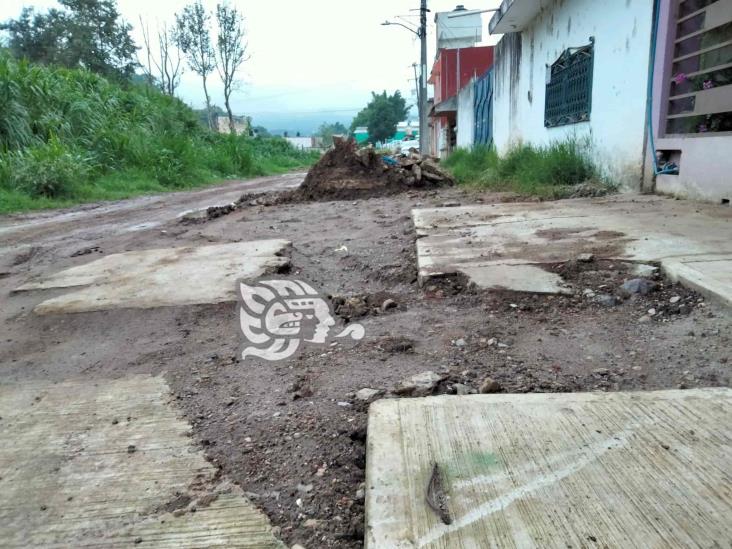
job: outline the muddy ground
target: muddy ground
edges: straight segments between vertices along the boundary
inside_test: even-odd
[[[140,200],[136,207],[111,210],[81,208],[81,218],[69,213],[28,215],[21,228],[7,228],[12,220],[0,220],[1,377],[6,380],[87,378],[102,381],[135,373],[165,374],[180,410],[194,426],[194,437],[225,476],[239,483],[278,528],[284,542],[312,547],[361,547],[363,534],[363,496],[367,405],[355,399],[355,391],[367,387],[390,393],[404,378],[430,369],[441,376],[436,393],[477,390],[490,376],[492,391],[533,392],[642,390],[730,385],[731,316],[724,309],[683,288],[658,280],[659,290],[612,306],[595,301],[598,294],[613,293],[630,274],[628,264],[600,261],[545,266],[561,272],[582,290],[575,296],[546,296],[476,291],[459,279],[418,286],[410,208],[460,202],[515,200],[512,196],[468,193],[455,189],[404,193],[381,198],[342,201],[248,206],[202,223],[182,224],[175,215],[189,207],[218,203],[216,196],[229,196],[238,190],[283,188],[282,180],[271,178],[206,194],[182,193],[157,200]],[[367,335],[358,346],[309,347],[294,360],[279,363],[239,361],[236,306],[231,304],[111,311],[40,317],[29,311],[53,292],[10,294],[10,290],[35,275],[51,273],[108,254],[127,250],[257,239],[286,238],[293,241],[291,275],[332,296],[367,296],[368,307],[342,308],[338,312],[363,324]],[[382,312],[378,303],[391,298],[397,305]]]

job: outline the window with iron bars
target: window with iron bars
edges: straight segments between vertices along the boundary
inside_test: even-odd
[[[550,68],[550,77],[546,86],[545,103],[545,127],[554,127],[588,121],[590,117],[591,108],[594,49],[594,39],[590,38],[590,44],[577,48],[568,48]]]

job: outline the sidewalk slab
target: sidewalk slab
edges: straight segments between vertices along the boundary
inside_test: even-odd
[[[547,285],[546,277],[534,277],[535,270],[525,270],[528,264],[540,269],[547,265],[568,261],[584,253],[592,253],[596,258],[658,263],[671,277],[693,285],[697,290],[732,305],[732,281],[728,267],[732,261],[732,211],[729,207],[674,200],[657,196],[617,195],[598,199],[578,199],[536,203],[500,203],[448,208],[414,209],[412,214],[418,237],[417,247],[420,282],[424,283],[431,278],[460,273],[468,275],[479,287],[539,293],[556,293],[569,290],[561,279]]]
[[[145,250],[112,254],[83,265],[70,268],[40,280],[29,282],[15,291],[42,290],[56,288],[80,288],[72,292],[44,301],[33,310],[39,314],[80,312],[122,308],[145,308],[236,301],[236,280],[242,278],[254,278],[287,265],[290,259],[281,255],[291,243],[284,239],[269,240],[190,247]]]
[[[366,548],[612,547],[728,547],[732,542],[732,493],[729,476],[732,469],[732,389],[697,389],[653,392],[447,396],[412,399],[384,399],[372,404],[369,412],[366,478]],[[428,488],[437,463],[439,482],[429,490],[434,505],[437,493],[445,504],[440,514],[427,501]]]
[[[202,450],[193,446],[189,424],[177,416],[163,378],[140,375],[121,380],[67,381],[62,383],[28,382],[0,385],[0,435],[5,444],[0,445],[0,537],[3,547],[25,548],[98,547],[187,548],[215,547],[281,548],[285,545],[275,539],[267,518],[245,497],[238,486],[217,480],[217,471],[205,458]]]

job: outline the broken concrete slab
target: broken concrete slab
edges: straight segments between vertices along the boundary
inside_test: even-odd
[[[578,199],[539,203],[505,203],[447,208],[415,209],[412,214],[418,236],[417,247],[420,280],[457,273],[467,274],[480,287],[534,292],[560,291],[563,286],[551,273],[538,275],[545,265],[572,260],[584,254],[592,254],[598,259],[615,259],[645,263],[658,263],[672,277],[693,282],[701,290],[732,305],[732,284],[724,269],[732,260],[732,213],[728,208],[647,196],[619,195],[597,199]]]
[[[190,425],[180,418],[171,404],[169,390],[163,378],[140,375],[118,380],[47,382],[28,382],[0,385],[0,431],[7,444],[0,445],[0,538],[7,547],[113,547],[126,546],[166,548],[216,546],[262,548],[285,547],[273,535],[267,518],[245,497],[238,486],[218,480],[217,471],[190,439]]]
[[[732,389],[700,389],[638,393],[596,393],[450,396],[380,400],[370,406],[368,430],[366,481],[366,548],[413,547],[484,547],[487,539],[493,547],[582,547],[588,544],[611,547],[728,546],[732,541],[732,492],[717,488],[727,485],[732,463],[729,448],[732,443]],[[435,463],[438,467],[449,520],[445,522],[425,499]]]
[[[198,247],[188,247],[135,251],[109,255],[86,264],[70,268],[40,280],[27,283],[15,291],[23,291],[56,288],[83,287],[75,291],[43,302],[34,309],[39,314],[64,313],[102,310],[117,308],[140,308],[225,302],[236,300],[236,280],[240,278],[254,278],[289,264],[289,259],[280,255],[291,243],[285,240],[274,239],[249,242],[220,244]]]

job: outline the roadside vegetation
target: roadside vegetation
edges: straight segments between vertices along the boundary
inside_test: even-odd
[[[316,160],[318,154],[299,152],[282,138],[254,138],[213,133],[200,125],[194,112],[181,101],[145,84],[117,84],[87,70],[56,68],[17,61],[6,55],[0,57],[0,102],[5,106],[0,112],[0,213],[69,205],[75,203],[128,197],[144,193],[189,188],[225,178],[256,176],[278,173],[309,165]]]
[[[443,163],[449,170],[460,184],[498,191],[509,191],[524,195],[535,196],[546,199],[555,199],[576,196],[594,196],[614,192],[615,185],[603,178],[591,159],[589,144],[576,140],[568,140],[541,147],[523,144],[516,145],[505,156],[499,156],[494,147],[478,146],[470,150],[458,149]]]

